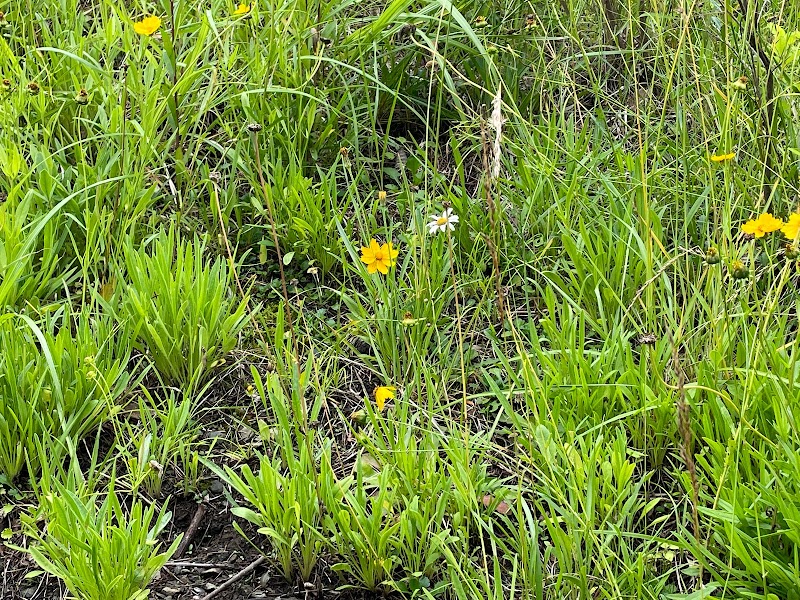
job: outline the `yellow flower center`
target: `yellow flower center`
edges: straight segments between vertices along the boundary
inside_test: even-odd
[[[445,217],[439,217],[437,220],[437,226],[442,226],[448,223],[448,219]]]

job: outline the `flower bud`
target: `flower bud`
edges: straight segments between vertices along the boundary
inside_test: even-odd
[[[732,263],[730,268],[731,274],[734,279],[741,280],[746,279],[749,275],[749,270],[745,264],[741,261],[736,260]]]
[[[706,252],[705,259],[706,263],[710,265],[715,265],[721,262],[721,258],[718,249],[715,247],[709,247]]]
[[[82,87],[78,92],[75,98],[75,102],[79,105],[84,105],[88,104],[89,100],[89,96],[87,90]]]

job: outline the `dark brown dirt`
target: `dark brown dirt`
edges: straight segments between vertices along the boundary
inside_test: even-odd
[[[262,556],[260,549],[268,550],[263,538],[252,525],[232,516],[221,482],[212,476],[201,483],[205,513],[182,556],[167,563],[150,586],[150,598],[158,600],[199,600]],[[8,540],[0,539],[0,600],[62,600],[68,597],[65,587],[56,577],[42,572],[26,552],[11,548],[8,544],[24,549],[29,542],[20,532],[19,513],[25,506],[26,498],[4,497],[0,486],[0,532],[9,530],[15,533]],[[252,435],[243,423],[257,422],[261,412],[260,403],[248,395],[245,389],[250,380],[249,370],[239,364],[230,370],[207,397],[200,413],[200,438],[218,437],[217,451],[228,445],[232,448],[245,444]],[[373,594],[350,590],[344,592],[336,591],[343,582],[333,577],[326,560],[322,559],[314,583],[310,587],[299,582],[288,583],[268,558],[252,572],[215,596],[213,600],[303,600],[331,598],[346,600],[384,598]],[[355,372],[340,390],[335,390],[333,404],[325,408],[317,425],[337,442],[337,465],[341,471],[353,460],[356,445],[349,432],[347,415],[359,406],[364,395],[366,374]],[[198,509],[198,498],[185,496],[177,486],[177,474],[172,472],[173,477],[168,476],[160,502],[167,501],[173,518],[162,536],[164,547],[168,546],[181,534],[186,532]],[[113,430],[101,430],[101,454],[111,451],[115,444]],[[6,515],[3,506],[19,506]],[[234,527],[234,519],[247,537],[242,536]]]
[[[207,502],[205,514],[189,547],[181,558],[168,562],[150,586],[151,598],[162,600],[199,600],[259,558],[262,554],[234,529],[232,516],[224,498],[218,497]],[[335,589],[340,584],[321,572],[313,586],[289,585],[267,559],[251,573],[215,596],[215,600],[295,600],[317,598],[340,598],[348,600],[375,597],[349,591],[342,594]],[[25,553],[0,544],[0,599],[5,600],[61,600],[67,598],[66,590],[57,578],[40,572],[32,559]],[[173,520],[163,538],[166,545],[188,528],[198,504],[190,498],[178,498],[171,501]],[[261,537],[249,523],[239,521],[239,525],[248,537],[257,543]],[[9,542],[24,547],[25,541],[21,535],[16,535]],[[18,530],[18,523],[15,516],[11,522],[1,524]]]

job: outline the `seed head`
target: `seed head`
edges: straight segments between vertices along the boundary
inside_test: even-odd
[[[746,279],[749,275],[749,269],[742,261],[738,260],[732,263],[730,267],[731,275],[734,279],[741,280]]]
[[[706,252],[705,259],[706,263],[710,265],[715,265],[721,262],[721,258],[719,252],[717,248],[712,246],[708,248]]]

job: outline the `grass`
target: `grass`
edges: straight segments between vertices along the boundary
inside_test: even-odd
[[[800,15],[792,2],[544,2],[259,0],[241,10],[225,1],[159,0],[147,3],[0,0],[0,492],[9,500],[3,537],[20,561],[25,553],[81,600],[143,599],[154,576],[177,548],[164,534],[175,497],[201,498],[218,477],[238,531],[266,556],[270,571],[293,585],[338,587],[406,598],[685,598],[800,599],[800,442],[796,240],[779,230],[752,237],[741,226],[767,211],[786,222],[799,210],[797,118],[800,77]],[[399,251],[384,273],[370,273],[360,250],[374,239]],[[429,233],[430,217],[450,208],[459,219],[452,230]],[[137,33],[133,25],[151,14],[160,18],[156,32]],[[373,395],[378,386],[395,388],[384,407]],[[221,422],[227,429],[220,437],[202,435]]]

